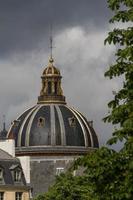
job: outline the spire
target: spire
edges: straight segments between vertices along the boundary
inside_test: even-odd
[[[6,129],[6,128],[5,125],[6,127],[5,119],[5,115],[3,115],[3,131],[7,130]]]
[[[6,126],[5,119],[5,115],[3,115],[3,129],[0,133],[0,138],[4,138],[2,139],[6,138],[7,134]]]

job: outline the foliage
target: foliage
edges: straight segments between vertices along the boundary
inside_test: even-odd
[[[119,152],[104,147],[101,148],[83,157],[76,160],[71,171],[65,174],[58,176],[55,183],[49,190],[46,194],[40,195],[40,197],[37,197],[36,200],[65,200],[63,199],[70,200],[132,200],[133,198],[133,151],[125,151],[124,149]],[[73,176],[72,171],[76,169],[77,170],[80,166],[84,167],[84,172],[82,176]]]
[[[60,176],[57,176],[56,181],[53,187],[50,188],[48,193],[44,194],[38,196],[35,200],[59,200],[63,199],[70,200],[90,200],[89,196],[90,190],[86,181],[88,181],[83,177],[85,176],[79,177],[81,176],[73,176],[73,174],[69,172],[65,174],[61,174]]]
[[[115,14],[113,17],[110,21],[110,23],[120,22],[124,22],[126,24],[127,28],[115,28],[113,31],[109,32],[109,34],[106,40],[105,39],[105,44],[107,43],[112,44],[110,43],[116,44],[118,48],[116,54],[116,63],[110,66],[109,70],[105,73],[105,76],[107,76],[112,79],[112,78],[121,76],[125,78],[124,79],[123,86],[121,90],[115,93],[114,98],[112,101],[110,101],[108,105],[110,109],[110,115],[103,119],[106,121],[110,122],[115,125],[119,123],[120,128],[115,130],[113,134],[113,138],[107,142],[111,144],[121,140],[126,139],[126,141],[130,140],[133,135],[133,27],[128,23],[127,25],[127,22],[133,22],[133,1],[131,0],[108,0],[109,6],[114,12],[115,10]]]
[[[45,199],[44,194],[40,194],[33,200],[44,200]]]
[[[70,173],[65,174],[61,174],[61,175],[57,177],[55,185],[48,190],[50,191],[46,194],[44,199],[49,200],[62,200],[60,199],[73,200],[90,200],[89,195],[89,187],[87,187],[87,184],[85,179],[84,178],[84,177],[73,176],[73,174],[69,172]]]
[[[126,199],[131,200],[133,199],[133,172],[132,174],[133,168],[133,150],[129,155],[129,152],[122,150],[119,152],[103,147],[101,149],[96,151],[85,157],[76,161],[75,165],[84,166],[85,168],[85,172],[88,182],[88,184],[91,189],[91,199],[94,200],[128,200]]]
[[[83,157],[78,159],[74,164],[72,170],[78,169],[78,167],[83,167],[84,173],[80,176],[73,176],[72,172],[69,172],[58,177],[57,178],[55,184],[51,187],[47,193],[37,198],[36,200],[81,200],[79,199],[86,200],[133,200],[133,27],[127,22],[133,22],[133,0],[108,0],[108,4],[110,9],[115,13],[110,22],[111,23],[120,22],[126,24],[127,28],[115,28],[113,31],[109,32],[107,39],[105,40],[105,44],[107,43],[111,44],[112,43],[117,46],[116,57],[116,62],[110,66],[109,70],[104,74],[111,79],[115,77],[120,77],[124,78],[123,86],[119,91],[114,93],[114,99],[110,101],[108,105],[110,110],[110,114],[104,119],[105,122],[109,122],[113,124],[118,126],[119,128],[115,129],[113,133],[113,137],[107,142],[110,144],[116,143],[119,139],[121,142],[124,138],[125,142],[124,147],[119,152],[103,147],[99,149],[94,151]]]

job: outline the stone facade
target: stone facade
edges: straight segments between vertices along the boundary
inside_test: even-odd
[[[55,156],[47,157],[49,156],[46,156],[42,157],[32,157],[30,162],[31,170],[31,186],[33,189],[33,196],[36,196],[37,194],[46,192],[50,186],[54,183],[55,177],[55,176],[61,174],[59,173],[64,172],[71,166],[72,162],[76,157],[70,156]]]
[[[18,189],[15,190],[11,188],[5,188],[7,189],[3,188],[0,187],[0,194],[3,193],[4,200],[16,200],[16,194],[17,192],[23,195],[20,195],[23,197],[20,199],[25,200],[29,200],[30,199],[29,194],[29,192],[24,190]]]

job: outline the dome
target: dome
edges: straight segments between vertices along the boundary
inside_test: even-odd
[[[98,142],[96,134],[92,126],[91,126],[83,115],[74,109],[69,107],[66,105],[56,105],[58,104],[45,105],[36,105],[23,113],[17,120],[17,125],[11,127],[8,137],[14,132],[16,144],[16,147],[21,148],[19,147],[35,150],[35,147],[44,147],[45,150],[50,147],[53,149],[55,146],[59,148],[61,147],[66,148],[64,147],[69,147],[69,149],[76,147],[84,147],[86,148],[91,147],[95,148],[98,147]]]
[[[43,75],[41,76],[54,76],[52,75],[57,76],[55,75],[60,76],[60,72],[59,69],[56,68],[53,64],[54,60],[51,58],[50,57],[48,67],[45,68],[43,72]]]
[[[16,150],[16,155],[20,155],[51,154],[81,154],[86,152],[90,149],[96,148],[99,146],[97,136],[92,126],[82,114],[74,109],[69,107],[66,103],[65,98],[63,95],[63,91],[61,87],[61,79],[60,72],[57,68],[53,66],[53,60],[52,57],[49,61],[48,67],[44,70],[41,78],[42,80],[42,87],[40,92],[40,96],[38,97],[38,101],[36,105],[30,108],[23,113],[15,120],[10,129],[8,133],[8,138],[15,138]]]

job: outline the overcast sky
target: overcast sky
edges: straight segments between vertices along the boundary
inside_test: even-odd
[[[102,119],[108,112],[107,103],[113,96],[111,91],[118,90],[120,81],[116,80],[111,81],[104,77],[104,73],[110,64],[112,64],[115,50],[115,47],[111,46],[104,46],[104,40],[112,27],[108,22],[112,14],[108,8],[106,0],[0,0],[0,114],[1,128],[2,126],[2,116],[6,114],[7,128],[12,121],[27,108],[35,104],[40,91],[41,85],[40,77],[43,70],[47,65],[50,52],[49,46],[50,28],[50,24],[53,23],[53,33],[54,47],[53,52],[55,64],[61,71],[63,78],[62,82],[64,93],[68,104],[83,113],[88,119],[94,121],[94,126],[99,138],[100,144],[103,145],[111,135],[112,130],[111,126],[103,123]]]

